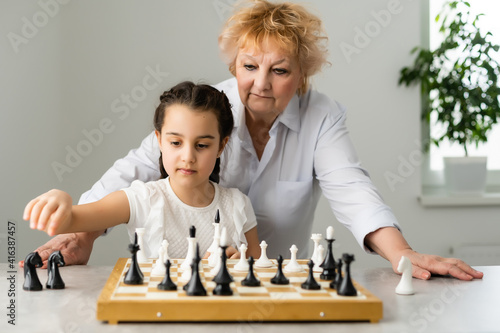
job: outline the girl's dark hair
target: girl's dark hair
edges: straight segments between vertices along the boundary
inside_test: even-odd
[[[162,94],[160,98],[160,104],[155,111],[154,120],[154,126],[157,132],[161,132],[167,108],[176,104],[187,106],[192,110],[204,112],[208,111],[214,113],[218,121],[218,126],[221,143],[225,137],[229,137],[233,129],[234,123],[231,106],[227,97],[224,93],[208,85],[202,84],[196,84],[190,81],[186,81],[178,84]],[[220,162],[220,158],[217,158],[215,166],[209,179],[217,183],[219,182]],[[161,152],[159,162],[161,178],[166,178],[168,175],[163,166]]]

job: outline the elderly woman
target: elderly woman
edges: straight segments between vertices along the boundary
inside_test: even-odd
[[[398,224],[390,208],[384,204],[379,194],[360,164],[350,140],[345,123],[346,113],[344,108],[324,95],[310,89],[308,83],[309,78],[320,70],[326,62],[326,42],[321,21],[299,5],[286,3],[274,4],[264,1],[256,1],[239,9],[227,22],[219,38],[220,49],[234,77],[215,86],[226,93],[233,107],[235,126],[228,146],[221,158],[221,186],[236,187],[249,196],[257,216],[259,237],[269,243],[268,254],[273,257],[286,253],[293,243],[299,247],[299,257],[307,257],[307,244],[311,231],[314,211],[321,193],[327,198],[337,219],[351,230],[359,244],[368,252],[374,251],[391,262],[395,270],[402,255],[412,260],[414,277],[428,279],[432,273],[447,274],[466,280],[482,277],[482,273],[476,271],[462,261],[420,254],[412,250],[401,234]],[[117,161],[90,190],[82,196],[80,203],[98,200],[110,192],[129,186],[133,180],[151,181],[161,177],[158,166],[159,148],[152,132],[136,150],[132,150],[126,157]],[[64,250],[68,263],[79,264],[88,262],[94,239],[101,233],[58,236],[38,249],[45,260],[54,249]]]

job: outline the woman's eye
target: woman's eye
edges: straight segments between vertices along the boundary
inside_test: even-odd
[[[256,69],[256,66],[248,64],[246,64],[245,63],[244,68],[250,71]]]
[[[274,72],[279,75],[287,74],[288,72],[288,70],[281,68],[276,68],[275,67]]]

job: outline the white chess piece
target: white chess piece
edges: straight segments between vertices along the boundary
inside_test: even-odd
[[[161,247],[163,248],[163,252],[164,258],[163,263],[167,262],[166,261],[166,260],[170,260],[170,257],[168,253],[168,248],[169,244],[167,240],[165,238],[162,242]]]
[[[298,249],[296,245],[294,244],[293,244],[290,249],[291,254],[291,258],[289,262],[284,268],[284,272],[291,273],[296,272],[300,272],[304,271],[303,267],[297,262],[297,253]]]
[[[196,237],[187,237],[188,243],[188,251],[185,259],[179,268],[181,272],[182,271],[190,269],[191,265],[192,262],[195,255],[196,249]]]
[[[316,261],[313,259],[312,259],[314,263],[313,272],[323,272],[323,268],[319,266],[323,263],[324,257],[325,250],[322,244],[318,245],[317,252]]]
[[[148,261],[148,259],[145,254],[144,249],[143,237],[145,232],[145,228],[136,228],[135,231],[137,234],[138,243],[139,247],[139,251],[137,253],[137,259],[138,263],[147,263]]]
[[[254,266],[257,267],[261,268],[272,267],[273,265],[271,260],[267,257],[266,250],[268,246],[266,242],[266,241],[263,240],[260,244],[261,250],[261,254],[259,259],[255,262]]]
[[[166,263],[165,254],[165,248],[161,245],[158,251],[159,256],[151,272],[152,277],[153,276],[161,276],[165,275],[166,271],[165,261]]]
[[[222,257],[221,259],[222,253],[222,248],[220,247],[219,246],[216,252],[214,252],[215,259],[214,264],[214,265],[210,272],[211,274],[215,276],[219,271],[222,265]]]
[[[402,295],[412,295],[415,293],[412,284],[412,264],[410,260],[406,257],[402,256],[398,265],[397,270],[399,273],[403,273],[401,279],[395,290],[396,293]]]
[[[239,251],[240,249],[240,259],[238,263],[234,266],[234,270],[239,271],[248,271],[249,269],[249,265],[246,259],[246,255],[247,247],[245,243],[242,243],[240,246]]]
[[[318,259],[319,255],[318,249],[321,239],[322,241],[322,234],[312,234],[311,236],[311,240],[313,240],[314,244],[313,253],[311,257],[311,261],[312,259],[315,264],[318,261],[323,259],[319,258]]]
[[[220,234],[214,237],[214,242],[215,246],[213,250],[210,254],[208,258],[208,263],[209,267],[215,267],[217,263],[220,258],[219,251],[218,251],[220,247]]]
[[[210,254],[211,257],[213,253],[215,253],[220,245],[220,223],[213,222],[212,224],[214,227],[214,238],[212,243],[207,250]]]

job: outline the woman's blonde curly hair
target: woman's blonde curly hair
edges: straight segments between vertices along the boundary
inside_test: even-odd
[[[323,66],[328,63],[327,38],[320,19],[306,10],[303,6],[287,2],[275,4],[264,0],[254,0],[246,1],[241,5],[236,7],[236,11],[227,21],[219,37],[219,49],[231,73],[235,76],[235,63],[238,52],[241,48],[251,47],[259,49],[268,42],[277,43],[280,49],[297,58],[300,67],[303,80],[297,92],[300,96],[308,90],[309,82],[309,77],[320,71]]]

